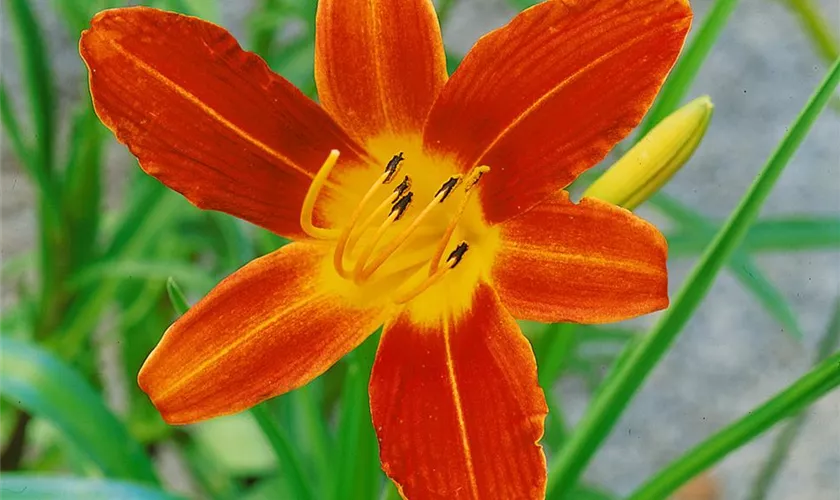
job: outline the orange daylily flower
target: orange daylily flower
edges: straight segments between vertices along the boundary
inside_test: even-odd
[[[481,38],[451,77],[447,76],[440,30],[431,0],[321,0],[317,9],[315,70],[321,105],[312,102],[253,54],[242,50],[229,32],[204,20],[142,7],[109,10],[95,16],[79,47],[89,69],[91,91],[97,115],[136,156],[144,170],[200,207],[229,213],[296,241],[235,271],[169,328],[140,371],[139,382],[168,423],[184,424],[239,411],[300,386],[318,376],[385,323],[370,381],[370,405],[384,469],[407,498],[538,498],[544,495],[546,474],[540,440],[547,408],[537,380],[534,354],[513,318],[542,321],[611,322],[667,307],[666,242],[653,226],[623,209],[592,198],[573,203],[562,189],[598,161],[639,123],[681,49],[692,16],[686,0],[551,0],[522,12],[507,25]]]

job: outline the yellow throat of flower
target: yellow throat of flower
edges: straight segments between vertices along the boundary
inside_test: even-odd
[[[485,224],[476,195],[482,176],[491,172],[488,166],[479,166],[462,175],[445,161],[428,157],[419,147],[404,147],[386,162],[384,167],[339,175],[339,182],[345,194],[334,197],[323,196],[322,192],[341,154],[336,149],[331,152],[314,178],[305,198],[301,213],[301,226],[308,235],[333,245],[330,262],[325,263],[324,273],[328,283],[336,290],[342,291],[351,300],[367,303],[381,302],[408,306],[417,321],[436,321],[443,315],[457,315],[468,308],[476,282],[488,273],[498,238],[497,232]],[[322,228],[313,223],[316,203],[324,203],[324,211],[338,227]]]

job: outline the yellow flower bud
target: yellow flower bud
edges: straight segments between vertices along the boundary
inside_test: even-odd
[[[712,115],[713,105],[708,96],[702,96],[690,102],[664,119],[588,188],[583,196],[603,200],[633,210],[661,188],[688,160],[696,149],[705,133]]]

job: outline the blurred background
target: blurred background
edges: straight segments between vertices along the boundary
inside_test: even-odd
[[[221,214],[200,212],[144,174],[90,113],[85,70],[77,51],[78,36],[90,14],[114,0],[33,0],[26,3],[41,31],[35,42],[16,32],[20,15],[10,0],[3,0],[1,46],[4,118],[0,179],[2,283],[2,335],[25,344],[4,344],[3,384],[15,384],[13,370],[23,357],[41,358],[26,349],[35,344],[66,364],[123,428],[140,447],[130,452],[151,457],[166,488],[190,497],[251,497],[275,472],[274,458],[256,423],[245,414],[183,429],[166,427],[135,385],[135,371],[175,315],[169,297],[175,286],[194,302],[218,280],[255,255],[274,250],[282,241]],[[763,210],[761,228],[747,252],[720,277],[681,337],[644,386],[586,473],[587,482],[619,495],[627,493],[682,452],[787,386],[813,364],[840,297],[840,102],[835,96],[786,170]],[[695,81],[688,98],[709,94],[716,108],[705,139],[693,158],[663,191],[689,208],[689,217],[662,206],[645,206],[638,211],[665,231],[671,243],[671,291],[676,291],[715,228],[731,212],[837,54],[836,33],[840,27],[840,4],[835,0],[741,0]],[[236,1],[176,0],[140,3],[191,12],[220,24],[233,32],[245,47],[263,54],[271,66],[313,97],[312,50],[314,0],[269,0]],[[837,500],[840,490],[840,394],[834,392],[813,405],[766,498]],[[88,434],[67,437],[61,417],[28,419],[18,408],[22,405],[1,388],[0,415],[4,470],[59,471],[78,476],[102,474],[79,447]],[[653,324],[653,316],[609,329],[596,329],[594,342],[583,328],[553,390],[569,426],[582,416],[594,388],[629,335]],[[507,22],[525,2],[521,0],[458,0],[448,3],[443,33],[453,67],[480,35]],[[718,493],[703,498],[754,499],[756,480],[783,425],[729,456],[708,473]],[[323,414],[343,413],[340,394],[353,360],[342,363],[305,393],[273,403],[272,410],[289,424],[299,449],[314,450],[300,400],[315,397]],[[54,139],[52,162],[72,186],[61,195],[49,195],[29,175],[6,126],[6,111],[12,109],[29,147],[39,147],[30,130],[48,130]],[[53,129],[31,120],[32,73],[46,75],[53,94],[47,105]],[[44,215],[54,201],[69,218],[44,232]],[[93,423],[99,414],[79,397],[68,403]],[[695,28],[709,11],[712,0],[694,0]],[[38,67],[31,50],[40,43],[47,67]],[[41,262],[37,249],[51,244],[51,262]],[[527,324],[527,329],[539,343],[545,327]],[[815,36],[814,19],[822,19],[823,37]]]

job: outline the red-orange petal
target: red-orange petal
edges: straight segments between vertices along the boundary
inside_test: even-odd
[[[521,13],[507,25],[479,39],[448,82],[432,110],[423,136],[427,149],[455,158],[465,171],[476,165],[489,165],[493,171],[482,179],[481,197],[488,222],[499,222],[526,210],[546,196],[570,184],[579,174],[603,159],[607,152],[633,129],[644,115],[681,49],[692,16],[687,0],[549,0]]]
[[[382,322],[381,310],[353,305],[335,294],[323,281],[322,268],[327,248],[316,244],[299,242],[288,245],[273,253],[253,261],[224,280],[169,328],[140,371],[138,382],[168,423],[185,424],[244,410],[262,401],[303,385],[322,373],[361,342]]]
[[[273,73],[259,56],[242,50],[232,35],[220,27],[200,19],[144,7],[107,10],[96,15],[80,40],[80,52],[88,67],[94,107],[101,120],[139,160],[141,168],[200,207],[226,212],[288,237],[303,236],[299,223],[300,207],[311,180],[333,147],[341,151],[344,166],[357,165],[366,154],[326,113],[283,78]]]
[[[538,385],[535,359],[529,344],[490,286],[482,282],[477,288],[471,310],[459,319],[444,319],[437,325],[414,324],[406,312],[387,325],[382,337],[371,377],[370,398],[372,417],[379,441],[383,469],[408,499],[542,499],[545,493],[546,463],[542,449],[537,443],[541,437],[547,409],[542,391]]]
[[[561,192],[525,213],[501,224],[501,245],[492,269],[493,282],[504,304],[516,318],[547,322],[603,323],[631,318],[667,307],[667,244],[660,232],[652,225],[624,209],[599,200],[585,198],[577,205],[570,202],[567,192]]]
[[[317,6],[315,75],[321,103],[340,124],[362,141],[384,134],[399,135],[418,135],[434,101],[447,78],[445,57],[439,25],[431,0],[320,0]]]

